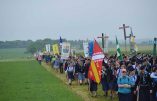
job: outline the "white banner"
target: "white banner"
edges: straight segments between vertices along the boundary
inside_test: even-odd
[[[46,52],[50,52],[50,44],[46,44]]]
[[[89,49],[88,42],[84,42],[83,45],[84,52],[84,56],[87,57],[89,56]]]
[[[70,53],[70,43],[64,42],[62,44],[61,57],[63,59],[67,59],[69,57]]]

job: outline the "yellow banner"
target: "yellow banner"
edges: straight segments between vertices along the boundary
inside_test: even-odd
[[[54,44],[55,45],[52,45],[54,55],[55,54],[59,54],[59,49],[58,44]]]

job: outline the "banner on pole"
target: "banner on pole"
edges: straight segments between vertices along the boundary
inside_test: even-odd
[[[89,49],[88,42],[84,42],[83,44],[84,54],[85,57],[89,57]]]
[[[46,52],[50,52],[50,44],[46,44]]]
[[[54,44],[53,46],[52,44],[53,52],[54,54],[58,54],[59,56],[59,49],[58,44]]]
[[[67,59],[69,57],[70,53],[70,43],[64,42],[62,44],[61,57],[63,59]]]

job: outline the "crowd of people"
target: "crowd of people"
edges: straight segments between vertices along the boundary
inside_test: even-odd
[[[118,97],[119,101],[157,101],[157,57],[150,55],[138,53],[139,54],[137,54],[133,56],[128,56],[123,54],[123,61],[118,60],[116,55],[111,56],[105,55],[102,65],[101,77],[101,81],[102,89],[104,93],[104,96],[110,96],[112,100],[118,93]],[[53,55],[45,54],[41,56],[36,57],[40,64],[42,60],[46,62],[47,64],[51,64],[52,68],[54,68],[56,72],[65,73],[68,81],[68,85],[72,85],[73,80],[78,80],[79,85],[89,85],[89,89],[91,93],[91,96],[95,96],[97,95],[97,91],[98,85],[95,81],[88,79],[88,71],[90,66],[91,58],[89,57],[85,58],[82,56],[74,57],[70,57],[67,59],[63,59],[58,55]]]

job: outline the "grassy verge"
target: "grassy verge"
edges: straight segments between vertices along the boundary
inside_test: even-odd
[[[66,85],[60,80],[40,66],[36,61],[19,61],[13,62],[0,62],[0,101],[82,101],[82,98],[73,93],[70,89],[68,89]]]

